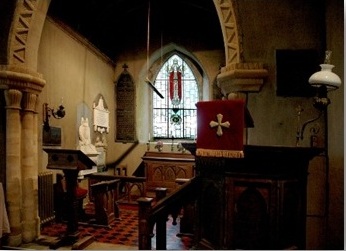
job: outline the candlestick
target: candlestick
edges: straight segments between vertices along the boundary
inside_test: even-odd
[[[172,138],[171,149],[172,153],[174,150],[174,137],[173,134],[171,140]]]

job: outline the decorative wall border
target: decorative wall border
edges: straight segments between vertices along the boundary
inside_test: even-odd
[[[25,63],[26,57],[26,52],[28,36],[32,19],[36,9],[37,5],[37,0],[25,0],[23,1],[18,1],[14,17],[12,38],[11,49],[10,53],[13,61],[12,64],[21,63]]]
[[[232,63],[236,63],[240,62],[241,58],[241,51],[238,31],[238,27],[235,16],[234,5],[231,0],[214,0],[215,7],[218,14],[221,25],[223,36],[225,48],[226,66]]]

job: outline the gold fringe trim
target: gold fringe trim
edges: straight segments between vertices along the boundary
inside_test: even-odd
[[[209,157],[215,157],[234,158],[244,158],[244,154],[243,151],[237,150],[223,150],[209,149],[197,148],[196,152],[196,156]]]

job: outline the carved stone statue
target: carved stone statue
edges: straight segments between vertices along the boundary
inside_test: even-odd
[[[89,124],[88,118],[81,117],[81,124],[79,128],[79,149],[84,153],[89,154],[93,154],[98,153],[95,146],[91,143],[90,129]]]

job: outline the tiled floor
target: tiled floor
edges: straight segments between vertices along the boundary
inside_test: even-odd
[[[138,212],[134,210],[121,210],[121,219],[116,219],[109,227],[105,226],[94,226],[86,224],[79,224],[78,228],[79,234],[79,239],[89,236],[93,236],[96,241],[104,243],[119,244],[123,245],[136,246],[138,245],[137,231],[138,219]],[[58,237],[63,235],[66,231],[67,226],[66,223],[55,223],[57,224],[48,225],[44,227],[41,231],[41,235],[53,237]]]
[[[138,250],[138,231],[137,227],[138,223],[138,210],[121,210],[121,218],[112,223],[110,227],[95,227],[88,225],[81,224],[78,229],[80,233],[79,239],[88,236],[93,236],[94,240],[91,244],[84,248],[84,250]],[[41,230],[41,237],[37,243],[23,244],[20,248],[35,250],[45,250],[49,249],[49,241],[56,239],[64,235],[66,228],[66,223],[58,223],[56,224],[48,225]],[[177,237],[176,234],[179,233],[179,217],[177,220],[178,224],[173,226],[171,216],[167,222],[167,250],[187,250],[191,248],[191,237]],[[155,235],[152,239],[152,249],[155,249],[156,245]],[[64,250],[71,249],[71,245],[58,248],[58,250]]]
[[[95,241],[92,243],[83,250],[138,250],[138,247],[136,246],[130,246],[120,245],[107,243],[95,242]],[[49,250],[49,246],[45,245],[41,245],[36,243],[31,243],[27,244],[23,244],[20,248],[22,249],[39,250]],[[59,250],[71,250],[71,246],[66,246],[56,249]]]

